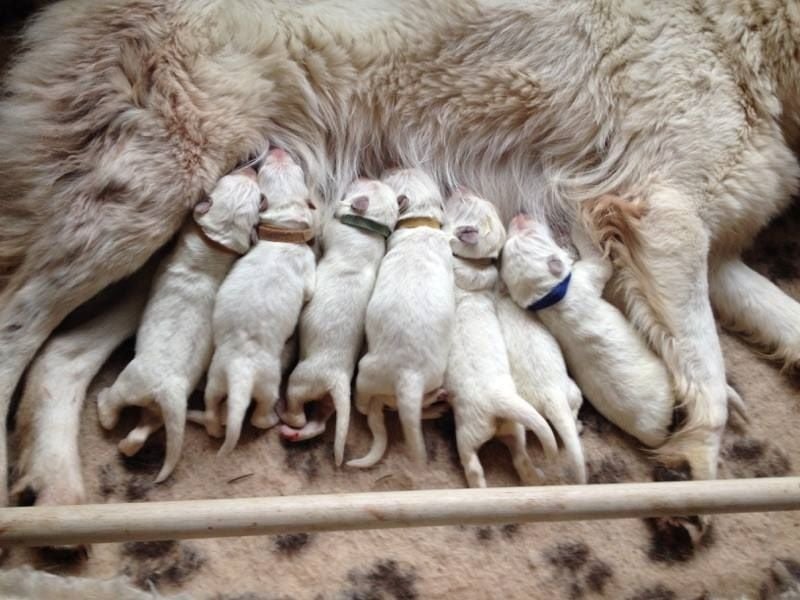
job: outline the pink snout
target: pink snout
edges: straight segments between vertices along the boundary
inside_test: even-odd
[[[286,162],[291,160],[290,156],[286,152],[286,151],[280,148],[272,148],[267,154],[267,158],[279,162]]]
[[[524,213],[520,213],[513,217],[509,225],[509,234],[522,231],[531,228],[535,223],[534,219],[528,215]]]

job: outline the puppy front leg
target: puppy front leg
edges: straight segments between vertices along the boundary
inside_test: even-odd
[[[712,260],[710,267],[710,287],[711,301],[725,327],[744,335],[747,339],[771,352],[773,358],[781,361],[789,375],[800,376],[800,304],[767,279],[747,266],[738,258]]]
[[[580,259],[573,267],[574,272],[582,274],[592,285],[599,295],[602,295],[604,289],[613,272],[613,267],[610,260],[603,255],[589,237],[582,223],[574,223],[571,232],[571,238],[580,255]]]

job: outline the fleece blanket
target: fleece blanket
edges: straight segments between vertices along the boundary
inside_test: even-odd
[[[710,534],[698,549],[682,538],[664,538],[652,521],[632,520],[492,526],[461,526],[357,532],[309,533],[244,538],[93,545],[87,557],[13,548],[0,567],[0,598],[125,598],[178,597],[211,600],[343,599],[516,598],[666,600],[800,598],[800,512],[715,516]],[[333,467],[331,431],[310,442],[292,445],[281,442],[276,432],[248,429],[230,458],[216,458],[217,443],[198,427],[189,426],[182,460],[172,477],[162,485],[152,483],[163,459],[163,435],[155,436],[137,457],[123,458],[115,445],[135,422],[136,414],[127,415],[113,432],[103,432],[96,419],[96,392],[109,384],[133,353],[130,344],[120,349],[93,383],[85,406],[81,434],[81,454],[89,501],[107,503],[380,490],[459,488],[465,485],[456,452],[452,417],[424,423],[429,460],[426,470],[413,469],[407,461],[396,416],[389,416],[390,445],[385,460],[373,469],[357,471]],[[737,338],[721,332],[729,379],[747,403],[752,423],[745,426],[733,416],[723,439],[720,478],[764,477],[798,474],[800,466],[800,387]],[[585,403],[580,415],[591,484],[652,480],[654,467],[637,443],[614,427]],[[749,263],[800,301],[800,203],[796,203],[763,234],[747,257]],[[491,442],[481,452],[490,487],[518,484],[506,450],[501,444]],[[3,64],[14,46],[12,36],[35,1],[1,8],[0,54]],[[370,444],[365,420],[355,415],[346,456],[361,456]],[[547,467],[553,481],[564,464]],[[533,442],[530,451],[535,461],[543,458]]]

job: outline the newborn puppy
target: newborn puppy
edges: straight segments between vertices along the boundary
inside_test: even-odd
[[[316,207],[310,196],[302,169],[284,150],[274,149],[269,151],[258,175],[258,182],[265,199],[258,229],[259,241],[245,257],[237,263],[220,288],[213,316],[214,353],[207,379],[205,394],[206,409],[202,421],[211,436],[221,436],[223,422],[220,416],[220,402],[227,396],[226,434],[219,455],[228,454],[237,444],[245,414],[253,397],[258,405],[251,418],[252,425],[265,429],[277,424],[276,403],[278,399],[282,373],[281,356],[296,327],[302,306],[312,297],[315,281],[315,255],[308,243],[314,238],[316,225]]]
[[[496,435],[508,446],[516,469],[523,483],[534,484],[539,479],[526,451],[525,428],[532,430],[540,440],[547,456],[552,457],[557,454],[556,441],[547,423],[535,409],[518,395],[512,378],[505,344],[495,308],[495,288],[499,275],[494,262],[503,246],[505,231],[494,207],[487,201],[460,190],[448,199],[446,211],[455,278],[456,319],[454,333],[445,376],[445,387],[454,412],[458,453],[470,487],[487,487],[477,450]]]
[[[343,200],[336,207],[335,218],[328,222],[322,234],[323,256],[317,267],[314,297],[302,312],[299,328],[301,357],[288,382],[286,411],[281,415],[285,424],[281,429],[282,436],[293,441],[307,439],[323,432],[330,413],[331,399],[337,415],[334,455],[337,466],[342,463],[350,415],[350,392],[351,382],[364,336],[364,318],[379,266],[386,250],[386,239],[390,236],[398,217],[398,205],[395,192],[381,181],[359,180],[350,185]],[[305,402],[327,398],[327,407],[308,424],[303,409]]]
[[[150,433],[164,423],[167,437],[165,462],[155,481],[160,482],[170,475],[180,457],[185,425],[187,400],[210,362],[212,349],[211,320],[215,297],[220,285],[237,257],[249,249],[254,226],[257,222],[260,197],[255,171],[247,169],[221,178],[208,200],[196,205],[194,214],[181,231],[175,248],[159,267],[137,334],[135,358],[120,374],[113,386],[98,394],[98,413],[101,424],[108,429],[114,427],[123,406],[134,405],[151,409],[154,414],[143,414],[141,425],[119,444],[125,454],[136,452]]]
[[[443,201],[436,183],[420,169],[401,169],[384,174],[383,181],[397,193],[400,215],[395,231],[389,239],[387,252],[380,266],[374,290],[367,306],[365,326],[368,352],[359,362],[356,383],[356,408],[367,417],[374,438],[368,454],[347,464],[354,467],[369,467],[378,462],[384,454],[387,443],[383,407],[397,408],[411,458],[418,463],[425,462],[426,454],[421,427],[423,409],[439,399],[451,341],[455,310],[452,262],[446,235],[440,230],[444,211]]]
[[[512,298],[520,306],[534,312],[560,343],[569,367],[578,384],[599,412],[611,421],[649,447],[658,447],[666,441],[674,407],[674,397],[670,379],[664,364],[651,350],[621,312],[602,298],[602,291],[611,273],[611,265],[601,258],[591,255],[589,242],[575,230],[574,240],[584,258],[574,264],[567,252],[556,244],[547,225],[521,214],[512,220],[503,254],[501,274]]]
[[[560,344],[569,367],[580,387],[598,411],[611,421],[649,447],[658,448],[667,440],[674,410],[674,396],[670,379],[665,366],[620,311],[602,298],[603,290],[612,273],[612,266],[593,247],[580,226],[573,227],[573,240],[582,258],[574,265],[568,253],[556,244],[547,226],[521,214],[513,218],[503,253],[501,275],[512,298],[518,305],[536,313]],[[744,405],[736,392],[728,387],[728,397],[733,409],[744,417]]]
[[[582,403],[582,393],[568,374],[561,350],[553,336],[534,315],[520,308],[506,293],[497,298],[497,312],[506,346],[513,379],[519,394],[544,416],[559,435],[565,448],[573,479],[579,483],[586,483],[586,469],[583,450],[578,433],[577,413]]]

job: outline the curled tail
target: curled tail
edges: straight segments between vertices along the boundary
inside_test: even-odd
[[[497,408],[498,415],[505,419],[521,423],[527,429],[532,431],[539,440],[548,459],[554,459],[558,453],[557,443],[550,427],[545,419],[527,402],[517,395],[501,395],[494,398]]]
[[[387,435],[385,425],[383,410],[383,403],[375,400],[370,403],[368,417],[368,423],[373,436],[372,445],[368,453],[363,457],[359,459],[354,459],[347,462],[347,466],[358,468],[367,468],[375,465],[384,456],[387,446]]]

